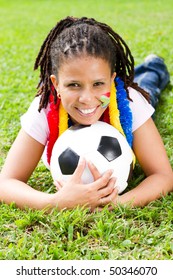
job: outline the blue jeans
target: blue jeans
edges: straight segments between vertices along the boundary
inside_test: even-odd
[[[138,83],[139,86],[145,90],[150,94],[151,102],[152,105],[155,109],[158,102],[161,93],[170,81],[170,76],[166,66],[163,59],[155,55],[150,55],[145,59],[144,63],[141,64],[136,67],[135,68],[135,77],[134,82]]]

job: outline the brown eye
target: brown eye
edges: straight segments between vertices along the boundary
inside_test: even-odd
[[[70,87],[76,88],[80,86],[78,83],[71,83],[67,86]]]
[[[104,85],[104,83],[102,82],[97,82],[93,84],[95,85],[93,86],[98,87]]]

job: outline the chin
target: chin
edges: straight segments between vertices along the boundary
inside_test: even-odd
[[[77,125],[91,125],[97,122],[99,120],[97,119],[90,120],[86,118],[84,121],[84,119],[80,119],[76,120],[73,119],[73,123]]]
[[[97,122],[99,120],[95,120],[91,121],[87,121],[79,122],[79,124],[83,125],[87,125],[85,126],[89,125],[88,126],[93,124]]]

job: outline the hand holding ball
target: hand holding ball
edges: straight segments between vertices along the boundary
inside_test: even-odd
[[[54,180],[57,180],[61,178],[65,180],[69,178],[74,172],[78,164],[80,156],[84,157],[86,160],[90,160],[96,167],[102,175],[106,170],[111,169],[115,170],[112,176],[117,178],[116,186],[118,189],[118,193],[120,193],[126,188],[128,183],[128,179],[132,170],[133,162],[133,153],[131,149],[124,136],[116,129],[112,126],[103,122],[99,121],[89,126],[84,126],[80,125],[71,127],[62,134],[57,140],[53,148],[50,166],[51,173]],[[82,183],[88,183],[93,182],[93,177],[88,167],[86,167],[83,173],[82,178]]]

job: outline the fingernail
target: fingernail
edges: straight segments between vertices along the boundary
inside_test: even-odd
[[[79,160],[80,165],[81,164],[85,162],[85,158],[84,157],[80,157]]]

